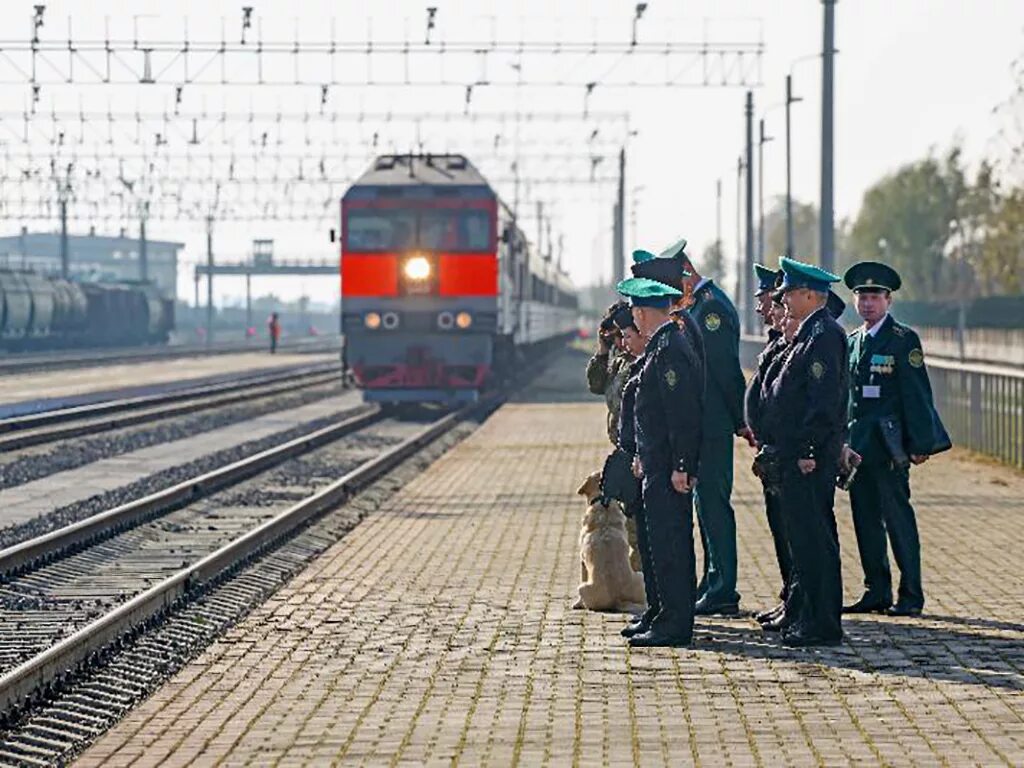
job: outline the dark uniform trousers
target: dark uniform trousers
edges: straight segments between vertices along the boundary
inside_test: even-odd
[[[890,462],[865,462],[860,467],[850,489],[850,495],[853,519],[861,562],[865,573],[865,590],[867,594],[887,603],[892,602],[892,580],[887,553],[887,529],[900,574],[898,593],[899,602],[915,608],[922,608],[924,604],[921,570],[919,536],[914,511],[910,502],[909,469],[895,466]]]
[[[740,599],[736,590],[737,576],[737,559],[735,514],[730,501],[733,483],[733,463],[734,445],[732,433],[707,435],[701,446],[701,464],[695,502],[704,554],[704,573],[697,591],[699,596],[709,595],[712,602],[736,602]]]
[[[678,494],[671,485],[670,472],[666,469],[645,474],[642,483],[642,490],[647,546],[651,567],[644,566],[645,585],[650,580],[660,610],[651,629],[658,629],[662,622],[669,623],[673,634],[682,634],[689,638],[693,632],[696,577],[693,538],[693,511],[692,494]]]
[[[787,598],[790,590],[792,567],[792,560],[789,543],[786,534],[780,493],[769,493],[765,488],[764,496],[767,520],[772,538],[782,581],[782,587],[779,596],[784,602]]]
[[[841,637],[842,586],[839,541],[834,512],[835,474],[836,456],[822,455],[816,462],[816,469],[806,475],[800,472],[794,459],[783,469],[781,488],[781,507],[792,560],[792,569],[786,613],[794,619],[795,626],[815,635],[831,639]]]
[[[630,506],[629,511],[635,523],[637,544],[637,548],[640,558],[648,607],[647,612],[648,619],[653,619],[661,609],[657,587],[654,579],[652,557],[647,526],[647,519],[642,499]]]

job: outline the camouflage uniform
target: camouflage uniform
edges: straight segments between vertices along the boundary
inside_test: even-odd
[[[597,352],[590,360],[587,367],[588,390],[595,395],[604,395],[607,407],[607,433],[610,441],[613,445],[618,446],[618,428],[624,387],[629,377],[630,366],[634,361],[633,356],[626,352],[620,351],[616,346],[608,353]],[[632,517],[626,517],[626,529],[630,552],[630,561],[632,569],[637,572],[641,571],[641,561],[637,546],[636,523]]]
[[[622,392],[629,374],[629,368],[634,359],[631,355],[615,348],[609,353],[598,352],[590,360],[587,367],[588,390],[595,395],[604,395],[607,407],[607,432],[610,442],[616,446],[618,442],[618,426],[622,397]]]

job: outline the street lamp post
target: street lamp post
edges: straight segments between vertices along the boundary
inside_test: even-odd
[[[735,297],[737,306],[740,305],[740,298],[743,288],[743,271],[742,267],[743,261],[742,216],[742,190],[744,167],[744,161],[742,155],[737,157],[736,172],[736,272]]]
[[[786,250],[788,256],[793,257],[795,245],[794,238],[791,181],[791,105],[802,100],[798,97],[794,97],[792,93],[792,75],[788,73],[786,77],[785,100],[785,153],[786,175],[786,198],[785,202],[786,218]]]
[[[758,164],[758,196],[759,200],[758,205],[759,210],[758,237],[758,262],[763,264],[765,246],[764,239],[765,235],[764,228],[764,194],[763,190],[764,174],[763,151],[764,144],[772,140],[772,137],[766,136],[765,129],[765,121],[762,117],[759,121]]]

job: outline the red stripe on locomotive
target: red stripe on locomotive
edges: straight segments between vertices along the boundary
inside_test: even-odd
[[[341,265],[342,295],[350,297],[381,297],[398,295],[399,261],[397,254],[380,254],[376,253],[356,254],[349,253],[342,256]]]
[[[497,259],[495,253],[474,254],[458,253],[456,254],[440,254],[438,258],[439,280],[439,295],[444,297],[463,296],[496,296],[498,292],[498,272]]]

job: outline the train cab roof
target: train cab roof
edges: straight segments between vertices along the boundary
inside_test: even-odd
[[[441,188],[445,193],[478,197],[484,195],[493,197],[494,193],[483,176],[463,154],[410,154],[381,155],[375,159],[371,166],[357,179],[345,194],[345,198],[371,197],[380,194],[389,196],[397,194],[415,196],[433,188]]]

